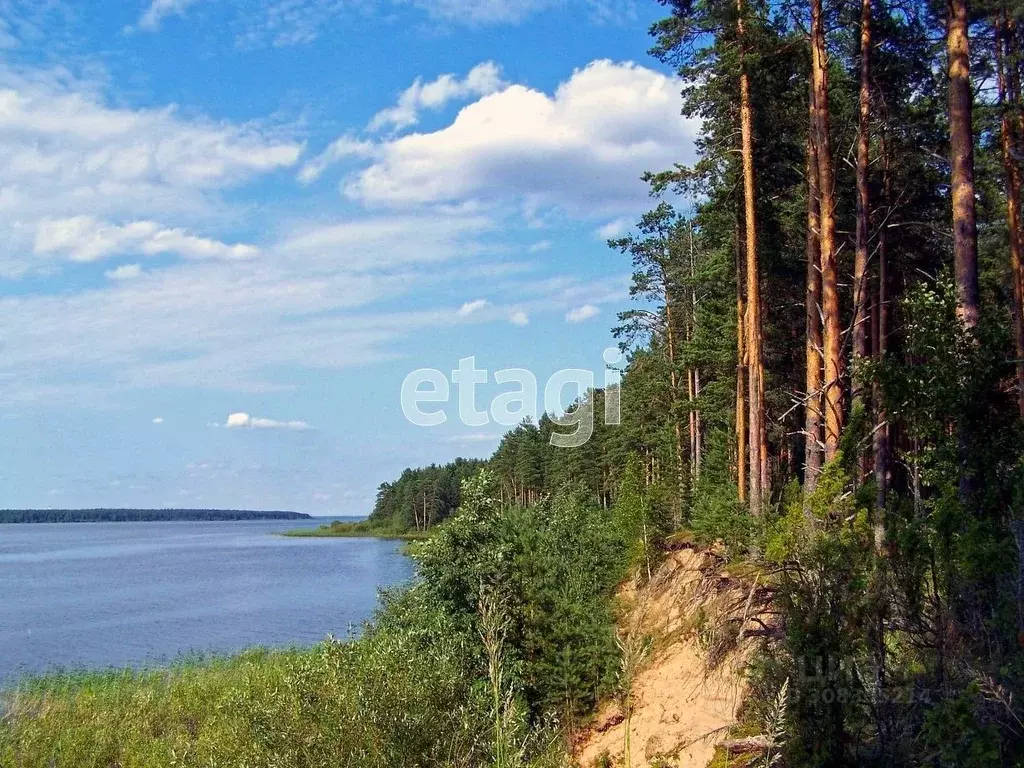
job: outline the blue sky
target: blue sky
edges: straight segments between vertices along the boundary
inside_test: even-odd
[[[403,418],[398,395],[406,374],[423,366],[449,372],[472,354],[481,368],[528,367],[542,383],[558,368],[601,370],[615,314],[628,304],[629,263],[604,245],[649,204],[640,173],[691,160],[695,126],[679,117],[679,82],[646,55],[648,26],[664,9],[648,0],[0,0],[0,449],[0,507],[185,506],[284,508],[323,514],[366,514],[378,484],[407,466],[491,453],[503,428],[458,425],[454,404],[441,428],[413,427]],[[481,387],[481,405],[499,389]]]

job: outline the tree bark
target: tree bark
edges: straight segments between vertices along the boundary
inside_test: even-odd
[[[1016,59],[1015,34],[1012,23],[1007,21],[1005,7],[1001,12],[996,24],[995,45],[999,104],[1001,111],[1001,146],[1006,188],[1007,225],[1009,232],[1013,308],[1012,312],[1015,342],[1018,406],[1020,415],[1024,418],[1024,294],[1024,235],[1020,213],[1021,171],[1013,156],[1013,150],[1018,140],[1015,121],[1011,119],[1010,110],[1015,107],[1019,94],[1014,93],[1014,79],[1009,72]]]
[[[838,275],[835,233],[834,175],[831,150],[827,59],[824,36],[824,25],[821,0],[812,0],[811,56],[812,60],[812,80],[815,101],[819,193],[823,336],[824,386],[825,461],[833,460],[838,450],[844,419],[844,403],[842,347],[842,334],[838,288]]]
[[[949,92],[948,97],[955,281],[958,298],[957,315],[966,328],[972,330],[977,327],[980,315],[977,252],[977,235],[974,180],[974,165],[969,44],[968,9],[966,0],[949,0],[946,39],[948,63]]]
[[[741,502],[746,501],[747,493],[747,426],[746,422],[747,408],[745,393],[746,365],[746,314],[744,298],[742,261],[739,244],[739,222],[735,229],[736,271],[737,342],[736,409],[736,439],[737,447],[736,470],[738,497]]]
[[[685,478],[682,430],[679,418],[679,385],[676,367],[676,355],[675,336],[670,296],[666,285],[664,300],[666,311],[666,330],[670,375],[672,419],[674,424],[675,450],[676,467],[679,496],[674,507],[674,525],[677,529],[682,521],[682,505],[685,494]]]
[[[854,362],[867,358],[870,354],[869,343],[868,289],[869,285],[869,226],[870,206],[868,180],[870,143],[869,139],[870,99],[871,23],[872,9],[871,0],[862,0],[860,27],[860,75],[858,109],[859,116],[856,167],[856,229],[853,296],[854,305],[853,352]],[[853,385],[854,399],[862,393],[856,380]]]
[[[809,94],[809,130],[807,144],[807,163],[806,168],[807,188],[806,289],[806,328],[805,423],[804,427],[805,455],[804,490],[808,494],[814,491],[823,464],[822,419],[822,339],[821,316],[821,273],[819,235],[820,230],[818,168],[814,92],[812,87]]]
[[[874,469],[877,492],[876,501],[877,512],[875,534],[877,546],[881,544],[880,538],[884,538],[884,532],[881,528],[881,516],[887,502],[888,489],[891,477],[890,456],[890,438],[887,414],[876,381],[874,396],[875,422],[873,438]],[[879,232],[877,287],[875,311],[876,320],[873,336],[873,354],[879,362],[883,361],[888,350],[889,315],[888,239],[884,225]],[[891,204],[888,144],[884,128],[880,140],[883,171],[883,197],[886,207]]]
[[[740,52],[740,112],[741,148],[744,201],[747,303],[746,312],[746,345],[748,384],[748,437],[750,491],[749,498],[750,508],[755,515],[760,515],[769,496],[767,452],[765,442],[764,378],[760,284],[757,238],[756,202],[753,154],[753,130],[749,76],[744,62],[744,11],[743,0],[737,0],[738,17],[737,24]]]

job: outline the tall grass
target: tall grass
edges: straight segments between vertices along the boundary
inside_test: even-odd
[[[528,510],[505,509],[495,501],[486,475],[465,486],[462,508],[427,541],[412,546],[421,574],[411,587],[383,593],[381,609],[359,638],[346,643],[329,640],[308,650],[247,652],[234,658],[180,664],[168,670],[59,675],[28,682],[3,700],[0,711],[0,767],[5,768],[160,768],[164,766],[207,768],[397,768],[417,766],[520,768],[561,765],[566,759],[557,719],[585,714],[599,696],[611,690],[618,665],[611,600],[627,552],[608,514],[570,497]]]

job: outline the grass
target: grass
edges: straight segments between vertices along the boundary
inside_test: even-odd
[[[309,768],[313,766],[356,765],[375,768],[444,764],[445,755],[475,753],[483,748],[468,677],[459,664],[458,648],[432,645],[433,652],[410,655],[408,635],[388,632],[351,642],[326,641],[310,649],[249,651],[235,657],[186,661],[164,670],[65,673],[35,678],[0,696],[0,767],[11,768],[160,768],[164,766]]]
[[[286,531],[280,535],[291,537],[329,538],[336,537],[369,538],[410,541],[423,540],[429,538],[429,532],[399,532],[370,524],[365,521],[355,522],[347,522],[335,521],[331,523],[314,528],[303,528]]]

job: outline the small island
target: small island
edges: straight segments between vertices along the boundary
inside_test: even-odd
[[[310,514],[287,511],[228,510],[220,509],[136,509],[96,508],[92,509],[16,509],[0,510],[0,524],[61,523],[128,522],[210,521],[279,520],[300,520],[311,519]]]

